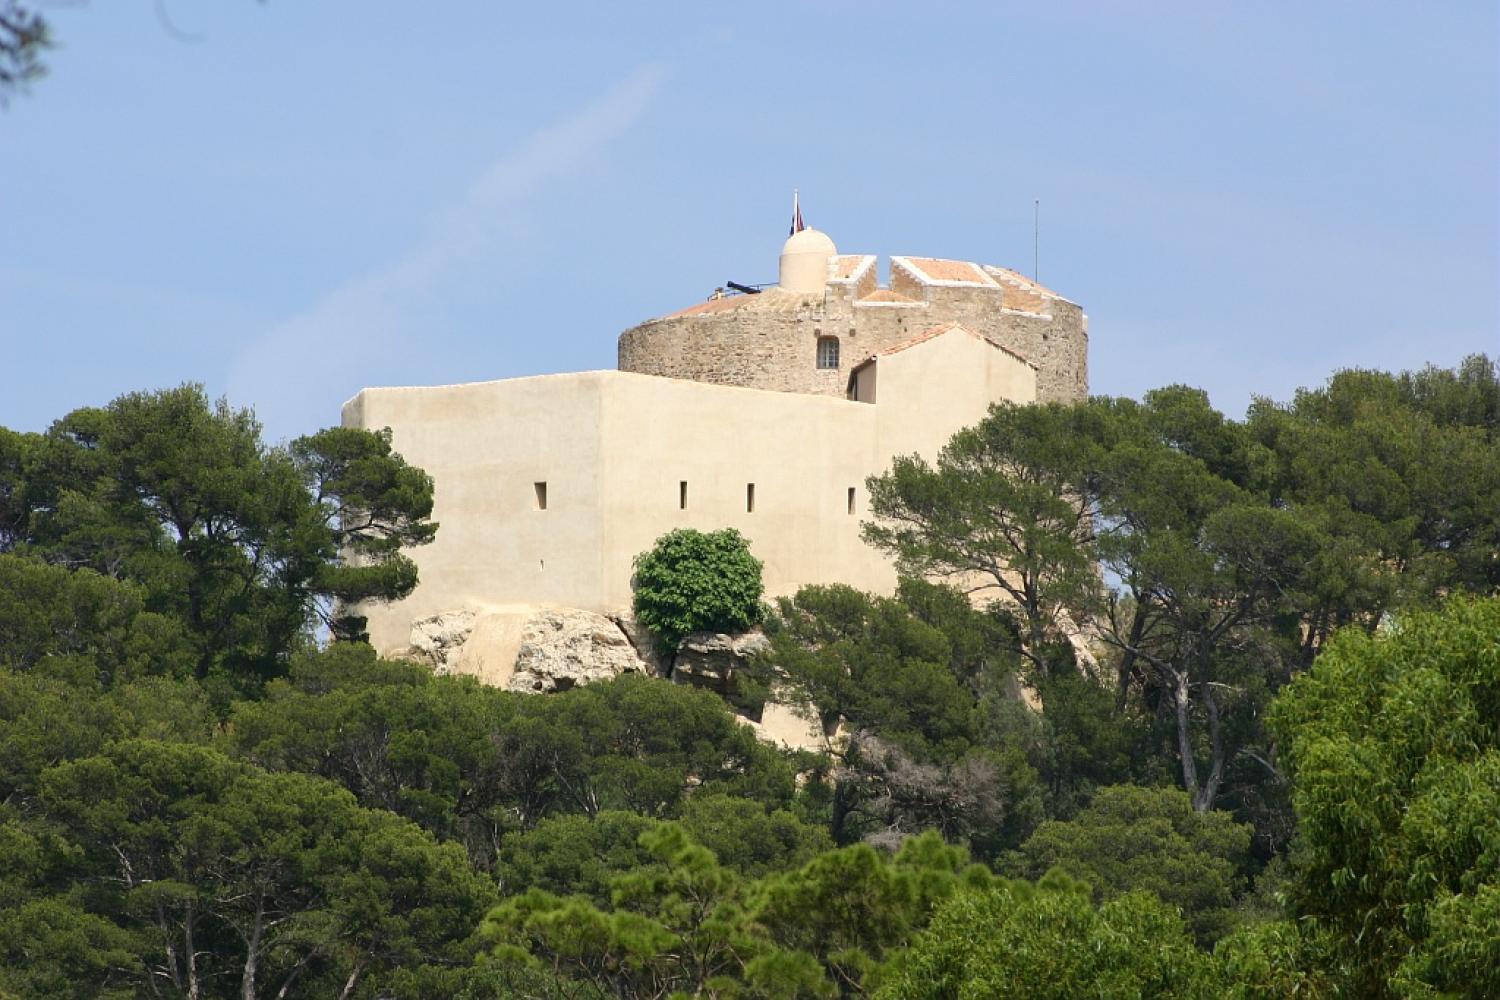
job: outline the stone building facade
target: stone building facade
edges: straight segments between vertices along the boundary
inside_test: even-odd
[[[618,340],[618,370],[735,386],[842,397],[846,394],[848,370],[860,361],[936,327],[955,322],[1030,361],[1038,370],[1038,397],[1043,401],[1070,401],[1087,395],[1088,320],[1078,305],[1012,270],[970,262],[906,256],[890,257],[888,287],[879,285],[876,255],[839,255],[830,239],[813,229],[792,236],[783,254],[781,282],[758,293],[720,297],[642,323],[624,332]],[[810,247],[822,258],[821,271],[797,272]]]
[[[437,540],[413,552],[421,584],[403,601],[364,607],[373,643],[384,652],[423,651],[436,667],[477,674],[494,683],[517,685],[533,650],[568,621],[566,649],[599,649],[600,663],[617,660],[625,638],[646,658],[630,619],[632,559],[670,529],[736,527],[764,563],[767,596],[788,594],[809,583],[843,583],[879,592],[895,586],[894,567],[860,538],[867,478],[885,472],[896,455],[934,456],[955,432],[980,420],[993,403],[1077,399],[1087,392],[1087,322],[1078,306],[1011,271],[962,261],[892,257],[889,287],[878,286],[874,256],[840,255],[822,233],[806,229],[786,241],[776,288],[711,301],[632,327],[619,337],[619,369],[443,386],[364,389],[343,406],[345,426],[392,430],[394,449],[434,478]]]

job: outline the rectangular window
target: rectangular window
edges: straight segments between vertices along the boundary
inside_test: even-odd
[[[535,499],[535,510],[547,510],[547,483],[543,481],[534,483]]]
[[[856,492],[856,487],[849,487],[847,491],[847,513],[852,516],[855,512]]]
[[[755,484],[748,483],[746,493],[746,506],[747,512],[754,512],[755,508]]]
[[[840,355],[838,337],[819,337],[816,344],[817,365],[818,369],[839,369]]]
[[[686,511],[688,504],[688,481],[680,481],[679,486],[679,508]]]

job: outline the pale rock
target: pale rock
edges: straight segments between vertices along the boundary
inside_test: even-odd
[[[488,686],[505,687],[512,678],[518,654],[524,639],[527,625],[538,610],[533,606],[508,606],[489,610],[480,616],[463,648],[456,672],[465,676],[473,676]]]
[[[409,645],[402,657],[427,664],[437,675],[456,673],[463,648],[474,627],[476,613],[471,610],[456,610],[441,613],[413,621],[411,626]]]
[[[786,749],[822,752],[831,749],[834,741],[827,735],[815,712],[807,706],[779,700],[774,697],[764,703],[758,720],[738,716],[740,721],[750,726],[760,740]]]
[[[771,643],[759,630],[735,635],[707,632],[691,633],[682,640],[678,648],[672,671],[672,681],[679,683],[689,683],[724,693],[731,691],[735,673],[746,669],[752,656],[770,651]]]
[[[656,677],[665,678],[671,674],[672,660],[670,654],[664,654],[660,651],[654,634],[637,620],[630,611],[617,611],[609,614],[609,618],[624,634],[638,656],[645,665],[649,674]]]
[[[514,671],[506,685],[509,690],[524,693],[563,691],[580,684],[612,679],[624,673],[645,671],[646,667],[619,626],[603,615],[576,609],[549,609],[539,611],[526,622],[516,658]]]

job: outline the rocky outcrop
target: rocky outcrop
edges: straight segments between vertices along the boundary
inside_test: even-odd
[[[456,672],[465,676],[471,676],[490,686],[505,687],[513,676],[517,655],[526,632],[527,625],[535,613],[535,608],[526,607],[488,611],[480,615],[464,647]]]
[[[652,676],[666,678],[672,673],[672,654],[661,652],[654,634],[642,624],[628,610],[608,614],[609,619],[619,628],[629,641],[635,652]]]
[[[576,609],[549,609],[539,611],[526,622],[513,672],[506,686],[511,691],[540,693],[566,690],[577,685],[617,677],[623,673],[647,670],[620,626],[603,615]]]
[[[386,655],[422,663],[440,675],[454,674],[475,677],[487,684],[519,692],[547,692],[565,690],[579,684],[616,677],[625,672],[664,672],[657,657],[643,661],[626,630],[609,617],[577,609],[538,608],[531,606],[504,606],[482,611],[466,609],[438,613],[412,622],[409,645]],[[644,638],[645,648],[651,650],[648,636]]]
[[[812,708],[792,702],[785,691],[774,691],[771,699],[762,705],[759,720],[738,716],[739,721],[750,727],[761,741],[777,745],[786,749],[822,752],[843,738],[842,732],[830,738]]]
[[[680,643],[673,665],[671,677],[674,682],[691,684],[708,688],[723,694],[732,690],[735,674],[746,670],[752,657],[770,650],[771,644],[764,634],[754,631],[735,635],[707,632],[690,633]]]
[[[522,693],[549,693],[620,676],[628,672],[642,672],[728,694],[754,657],[772,649],[769,640],[758,631],[741,634],[692,633],[683,640],[674,658],[659,653],[653,635],[626,612],[603,615],[577,609],[506,606],[479,611],[465,609],[439,613],[412,622],[409,647],[386,654],[426,664],[436,673],[474,676],[484,683]],[[763,741],[791,749],[820,751],[842,738],[843,733],[827,734],[814,713],[777,684],[756,718],[736,717]]]
[[[447,611],[412,622],[408,649],[400,657],[427,664],[438,675],[457,673],[464,646],[474,628],[476,613],[470,610]]]

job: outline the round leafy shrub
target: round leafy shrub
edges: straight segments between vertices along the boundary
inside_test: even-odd
[[[638,621],[650,629],[664,648],[675,649],[685,635],[697,631],[742,632],[759,623],[764,615],[762,563],[750,554],[746,539],[732,528],[706,533],[691,529],[677,529],[659,538],[652,549],[634,559],[634,611]]]

